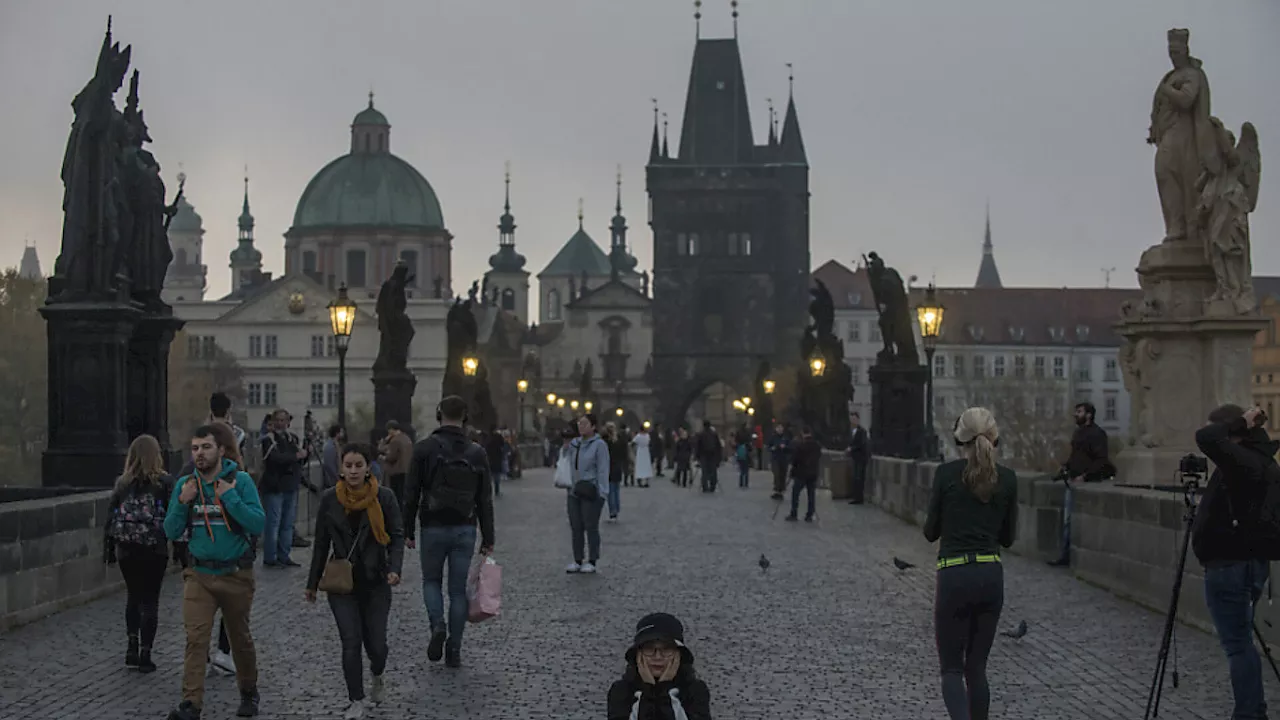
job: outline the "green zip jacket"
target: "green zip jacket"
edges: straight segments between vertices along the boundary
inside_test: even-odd
[[[179,478],[175,485],[164,522],[165,533],[170,540],[179,540],[189,525],[192,529],[188,548],[193,558],[201,561],[230,564],[224,568],[212,568],[195,565],[196,571],[208,574],[228,574],[238,569],[233,563],[250,551],[249,535],[262,535],[265,523],[265,513],[256,487],[248,474],[238,470],[235,462],[225,459],[218,477],[225,481],[235,480],[236,486],[222,497],[219,505],[213,483],[203,481],[197,473]],[[183,487],[189,479],[194,479],[201,484],[202,491],[189,505],[178,501]],[[223,510],[237,529],[229,527]]]

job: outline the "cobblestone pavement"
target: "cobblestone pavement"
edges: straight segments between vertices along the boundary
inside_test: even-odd
[[[451,671],[425,660],[426,628],[415,551],[406,553],[406,583],[397,589],[391,622],[390,700],[371,715],[376,718],[603,719],[607,686],[621,672],[623,652],[638,616],[655,609],[673,612],[684,620],[699,669],[712,689],[714,717],[742,719],[865,718],[900,720],[943,718],[932,633],[932,549],[914,529],[870,507],[853,507],[821,498],[817,523],[785,523],[767,496],[767,476],[754,475],[750,491],[728,487],[715,495],[677,489],[661,478],[649,489],[624,488],[622,521],[602,526],[604,553],[599,576],[566,576],[568,548],[563,492],[553,489],[548,472],[539,469],[508,485],[498,504],[498,559],[505,569],[504,616],[468,630],[462,670]],[[1037,563],[1014,557],[1007,559],[1005,627],[1026,618],[1031,631],[1021,642],[999,637],[989,668],[993,691],[993,718],[1051,720],[1073,718],[1133,720],[1143,713],[1162,618]],[[156,659],[161,671],[146,677],[123,669],[123,597],[111,597],[0,636],[0,719],[92,718],[96,720],[162,718],[179,696],[182,641],[178,581],[166,581]],[[253,615],[265,718],[336,718],[345,697],[339,665],[337,634],[326,603],[302,603],[303,571],[261,571]],[[1164,718],[1226,718],[1231,704],[1226,665],[1213,637],[1181,627],[1179,637],[1181,687],[1166,689]],[[233,679],[214,676],[208,683],[205,718],[232,717],[235,691]],[[921,569],[895,571],[893,555],[915,562]],[[767,575],[756,566],[762,552],[773,562]]]

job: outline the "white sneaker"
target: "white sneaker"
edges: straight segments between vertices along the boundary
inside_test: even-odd
[[[235,674],[236,668],[232,656],[226,653],[219,651],[214,651],[211,661],[211,665],[221,671],[227,674]]]
[[[596,568],[594,564],[589,562],[583,564],[580,569],[580,573],[585,574],[592,574],[596,573]]]
[[[365,703],[362,701],[352,701],[345,710],[343,716],[343,720],[363,720],[365,713]]]
[[[386,698],[386,688],[383,676],[372,676],[371,689],[369,698],[370,702],[376,705],[385,702]]]
[[[576,562],[572,562],[565,569],[566,573],[574,574],[582,571],[583,567]]]

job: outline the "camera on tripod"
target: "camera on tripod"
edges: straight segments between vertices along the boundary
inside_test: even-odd
[[[1208,473],[1208,461],[1206,457],[1200,456],[1193,453],[1189,453],[1180,459],[1178,471],[1180,475],[1196,477],[1202,477]]]

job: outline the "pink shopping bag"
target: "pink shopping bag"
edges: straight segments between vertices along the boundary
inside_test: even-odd
[[[479,623],[499,615],[501,610],[501,567],[490,557],[482,556],[470,569],[468,580],[469,623]]]

